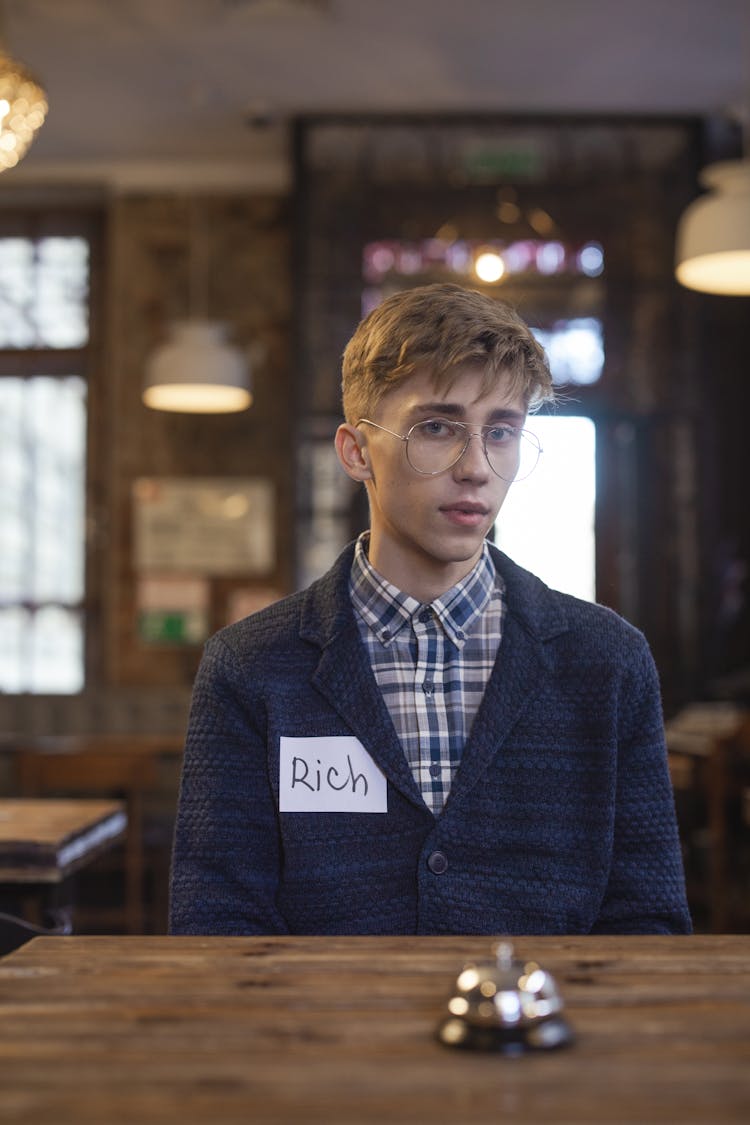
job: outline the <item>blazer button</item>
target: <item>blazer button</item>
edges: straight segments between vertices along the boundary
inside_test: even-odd
[[[428,857],[427,862],[428,867],[434,874],[439,875],[444,874],[448,867],[448,860],[446,855],[440,851],[435,851]]]

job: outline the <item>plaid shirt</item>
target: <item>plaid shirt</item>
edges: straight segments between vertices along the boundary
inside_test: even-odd
[[[378,683],[410,766],[427,806],[437,815],[445,803],[473,721],[484,694],[501,639],[505,609],[504,582],[494,566],[486,544],[479,562],[463,580],[428,605],[398,590],[375,571],[366,555],[370,535],[365,531],[358,540],[351,571],[350,592],[359,627]]]

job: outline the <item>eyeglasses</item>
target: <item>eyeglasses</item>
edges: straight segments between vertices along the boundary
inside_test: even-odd
[[[423,475],[436,475],[449,469],[459,461],[466,451],[472,437],[480,438],[488,464],[495,475],[509,483],[527,478],[535,467],[542,451],[538,438],[530,431],[502,423],[473,429],[467,423],[439,418],[425,420],[412,426],[405,435],[401,435],[365,418],[361,418],[356,425],[367,424],[392,435],[405,443],[408,463],[417,472]]]

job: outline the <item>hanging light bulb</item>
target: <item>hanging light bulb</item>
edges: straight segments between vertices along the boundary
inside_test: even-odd
[[[147,360],[142,398],[145,405],[158,410],[191,413],[230,413],[247,409],[252,403],[248,366],[240,351],[226,342],[226,325],[212,321],[193,319],[171,324],[168,340]]]
[[[48,107],[44,90],[30,72],[21,64],[12,58],[0,41],[0,172],[15,167],[25,154],[45,119]]]
[[[704,169],[699,178],[702,185],[709,189],[708,193],[689,204],[678,225],[676,244],[676,277],[681,284],[691,289],[719,295],[750,295],[750,159],[719,162]]]

